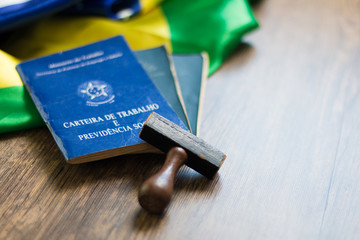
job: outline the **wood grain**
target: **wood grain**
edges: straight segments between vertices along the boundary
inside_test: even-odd
[[[240,45],[223,67],[208,80],[200,136],[213,145],[227,153],[228,157],[214,180],[208,180],[189,168],[182,168],[176,178],[174,196],[167,212],[159,217],[143,212],[137,202],[137,191],[143,181],[160,169],[164,157],[155,155],[138,155],[113,158],[109,160],[77,165],[67,165],[47,130],[43,128],[0,135],[0,239],[277,239],[359,239],[360,233],[360,50],[360,0],[301,0],[264,0],[257,4],[255,11],[262,28],[244,39],[245,43]]]

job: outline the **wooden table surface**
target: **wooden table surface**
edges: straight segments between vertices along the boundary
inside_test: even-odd
[[[143,181],[161,167],[162,159],[155,155],[122,156],[108,160],[79,165],[68,165],[64,161],[48,130],[43,128],[0,135],[0,239],[255,239],[360,239],[360,0],[263,0],[253,8],[261,24],[260,29],[244,38],[244,44],[240,45],[223,66],[207,82],[201,130],[201,137],[224,151],[228,157],[214,180],[209,181],[190,169],[183,168],[177,176],[174,196],[168,211],[161,216],[151,215],[141,210],[137,202],[137,191]]]

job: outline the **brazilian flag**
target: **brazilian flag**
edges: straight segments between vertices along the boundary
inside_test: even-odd
[[[58,8],[62,12],[55,14],[42,14],[35,12],[40,18],[28,25],[13,27],[0,34],[0,133],[35,127],[44,124],[22,83],[15,69],[16,64],[25,60],[73,48],[117,35],[124,35],[133,51],[165,45],[170,52],[179,54],[207,52],[210,60],[209,72],[213,73],[224,61],[229,54],[239,43],[243,35],[254,29],[258,26],[247,0],[137,0],[131,1],[117,0],[90,0],[76,1],[72,4],[67,0],[66,5]],[[40,0],[16,0],[24,3],[35,1],[39,2]],[[0,25],[2,24],[1,20],[1,2],[0,5]],[[5,24],[10,21],[6,18]]]

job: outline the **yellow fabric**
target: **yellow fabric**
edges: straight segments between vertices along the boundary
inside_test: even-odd
[[[141,10],[143,13],[147,13],[148,12],[156,6],[157,6],[164,0],[139,0],[141,6]]]
[[[19,76],[16,71],[15,66],[20,61],[0,50],[0,88],[3,88],[17,86],[21,86],[22,82]]]
[[[22,60],[46,55],[80,46],[117,35],[124,35],[131,48],[135,50],[150,48],[162,45],[165,45],[171,51],[170,32],[168,24],[161,8],[157,7],[148,13],[134,18],[129,21],[116,21],[99,17],[84,17],[54,16],[40,21],[18,34],[26,34],[29,38],[23,38],[13,35],[4,48],[8,53]]]

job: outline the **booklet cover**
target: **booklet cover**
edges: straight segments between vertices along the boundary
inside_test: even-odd
[[[135,51],[134,53],[138,60],[153,82],[170,105],[177,114],[184,124],[191,130],[189,120],[186,111],[186,107],[183,101],[182,95],[178,81],[176,77],[175,69],[172,62],[170,57],[165,48],[166,47],[161,47],[153,48],[139,51]]]
[[[193,134],[197,135],[199,134],[202,105],[203,99],[204,97],[205,85],[208,73],[208,58],[207,54],[203,53],[203,54],[181,54],[172,55],[172,59],[176,70],[177,79],[180,87],[182,96],[186,109],[187,114],[192,131]]]
[[[36,106],[68,162],[73,163],[87,162],[124,154],[146,152],[152,151],[153,147],[141,140],[138,135],[144,122],[153,110],[186,129],[185,126],[156,88],[127,45],[123,37],[118,36],[78,48],[39,58],[20,63],[16,68],[19,73]]]
[[[143,67],[159,90],[163,95],[183,122],[190,129],[192,133],[196,135],[199,133],[202,102],[204,95],[205,85],[208,73],[208,57],[206,53],[198,54],[175,54],[169,55],[164,46],[160,47],[133,52]]]

